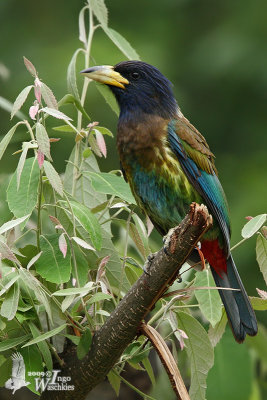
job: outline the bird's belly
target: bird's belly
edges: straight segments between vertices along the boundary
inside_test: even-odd
[[[139,206],[146,212],[151,219],[163,232],[167,233],[169,229],[177,225],[184,217],[188,213],[190,204],[194,201],[200,203],[202,200],[200,196],[190,183],[178,164],[173,169],[165,168],[165,164],[161,164],[161,168],[151,168],[148,170],[143,169],[140,165],[135,165],[131,170],[131,175],[129,181],[131,188]]]

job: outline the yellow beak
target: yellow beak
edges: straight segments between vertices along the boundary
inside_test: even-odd
[[[125,89],[125,85],[129,84],[129,81],[125,78],[119,73],[115,71],[113,66],[103,65],[101,66],[95,66],[84,70],[80,72],[90,79],[91,79],[99,82],[104,84],[116,86]]]

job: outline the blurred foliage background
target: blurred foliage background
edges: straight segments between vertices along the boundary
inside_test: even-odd
[[[118,1],[105,0],[109,11],[110,25],[128,39],[143,60],[156,66],[173,82],[175,95],[184,114],[204,135],[216,157],[217,168],[229,202],[233,232],[232,237],[233,244],[240,240],[240,231],[245,222],[245,216],[253,216],[265,212],[267,193],[266,164],[267,156],[266,112],[267,90],[267,22],[267,2],[263,0],[188,0]],[[17,95],[24,86],[31,84],[31,79],[23,64],[23,56],[29,58],[39,71],[39,75],[53,90],[58,100],[66,93],[66,70],[73,53],[78,46],[78,15],[84,1],[45,0],[45,2],[29,0],[0,0],[0,96],[13,102]],[[265,289],[255,258],[255,237],[234,251],[234,256],[245,285],[250,295],[256,295],[256,286]],[[86,108],[93,120],[99,121],[115,133],[117,118],[94,86],[90,85]],[[99,29],[93,43],[91,64],[115,64],[123,59],[121,54]],[[18,161],[18,156],[11,157],[11,153],[17,150],[23,134],[18,130],[13,140],[13,144],[1,162],[0,196],[2,201],[6,186],[6,174],[13,172]],[[74,143],[74,138],[69,134],[62,134],[60,151],[57,155],[55,145],[53,156],[57,169],[63,171],[66,160]],[[118,155],[115,151],[115,139],[108,138],[108,159],[101,161],[103,170],[108,171],[119,167]],[[0,139],[11,126],[8,113],[0,108]],[[5,204],[1,201],[0,208],[0,224],[7,218]],[[78,83],[82,83],[82,77],[78,77]],[[57,131],[52,136],[59,137]],[[258,313],[259,320],[262,315]]]

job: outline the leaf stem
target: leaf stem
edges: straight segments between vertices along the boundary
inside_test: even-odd
[[[244,242],[249,238],[243,238],[242,240],[233,246],[230,250],[232,251]]]
[[[43,189],[42,174],[42,169],[40,170],[39,181],[38,195],[37,212],[37,248],[38,254],[40,251],[40,238],[42,229],[41,222],[41,213],[42,193]]]

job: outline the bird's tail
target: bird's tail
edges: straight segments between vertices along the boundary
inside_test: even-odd
[[[230,255],[227,261],[227,273],[222,272],[220,277],[213,268],[211,268],[216,285],[220,287],[239,289],[234,291],[228,290],[219,290],[220,295],[223,303],[236,341],[240,343],[244,341],[246,334],[253,336],[257,334],[257,323],[255,314],[236,267],[232,256]]]

